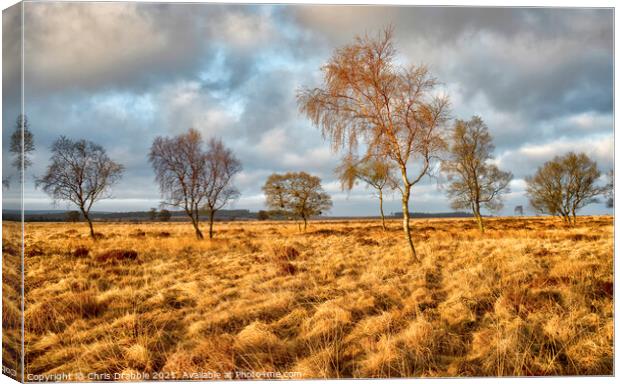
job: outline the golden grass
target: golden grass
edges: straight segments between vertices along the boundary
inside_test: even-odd
[[[552,218],[489,219],[487,233],[479,234],[472,220],[417,220],[412,226],[422,264],[410,263],[398,221],[391,221],[387,232],[375,221],[312,222],[304,235],[293,224],[277,222],[217,223],[214,240],[195,241],[189,223],[95,223],[101,238],[93,243],[84,224],[27,223],[25,327],[26,374],[85,372],[109,373],[164,372],[172,373],[250,371],[300,372],[306,378],[434,376],[569,375],[611,375],[613,370],[613,218],[590,217],[579,220],[576,227],[567,228]],[[4,320],[12,324],[19,318],[19,309],[3,297]],[[5,270],[5,295],[16,295],[14,272]],[[5,235],[4,253],[12,254],[16,239]]]
[[[2,325],[3,329],[2,342],[2,363],[4,368],[3,373],[19,381],[21,372],[21,331],[22,325],[21,296],[21,224],[17,223],[3,223],[2,228],[3,233],[2,254]]]

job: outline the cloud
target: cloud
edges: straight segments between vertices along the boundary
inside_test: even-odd
[[[298,118],[295,94],[297,86],[296,82],[298,74],[288,70],[277,68],[259,72],[245,83],[243,88],[239,89],[240,97],[244,99],[244,107],[241,116],[242,128],[247,137],[256,138],[264,132],[275,128],[284,129],[289,129],[292,122]]]
[[[604,171],[613,167],[613,135],[607,134],[588,137],[574,138],[560,138],[543,143],[528,143],[515,150],[508,150],[497,157],[496,162],[500,168],[511,170],[515,176],[521,178],[533,174],[537,168],[541,166],[547,161],[551,160],[555,156],[562,155],[570,151],[586,153],[590,157],[597,162],[600,169]]]
[[[477,39],[463,42],[454,61],[457,65],[449,71],[448,78],[459,76],[458,80],[468,92],[466,96],[471,97],[483,92],[494,108],[505,111],[518,111],[528,115],[531,119],[542,119],[554,117],[570,111],[574,113],[592,110],[599,112],[610,112],[612,108],[610,97],[613,71],[611,57],[612,53],[611,44],[606,48],[587,45],[586,39],[576,39],[562,38],[533,40],[537,37],[526,35],[509,37],[490,34],[480,34]]]
[[[225,99],[219,98],[210,93],[208,89],[204,89],[201,83],[196,81],[180,81],[165,85],[152,94],[152,100],[157,109],[158,123],[165,131],[176,134],[186,131],[190,128],[198,129],[205,137],[220,136],[232,125],[239,121],[234,104],[227,103]]]
[[[21,68],[21,10],[22,4],[17,4],[2,11],[2,31],[3,35],[2,54],[2,63],[3,107],[6,108],[10,106],[14,107],[20,102]]]
[[[234,80],[251,69],[251,60],[238,60],[244,53],[251,54],[255,48],[270,41],[275,32],[268,7],[229,6],[213,4],[111,3],[34,2],[26,5],[25,22],[27,26],[25,38],[26,67],[29,86],[34,96],[42,92],[91,91],[119,88],[143,90],[154,84],[180,78],[195,80],[202,70],[209,67],[222,47],[234,51],[234,57],[225,57],[226,64],[232,71]]]
[[[50,90],[84,88],[91,90],[101,87],[111,88],[130,83],[143,83],[163,69],[187,65],[186,61],[194,59],[192,55],[198,42],[185,40],[180,44],[181,31],[177,32],[157,18],[153,8],[135,3],[26,3],[25,20],[26,28],[25,43],[26,68],[30,86],[38,90]],[[179,30],[186,30],[186,24],[179,24]],[[174,19],[174,11],[170,14]]]
[[[322,170],[321,174],[326,174],[331,165],[335,165],[334,156],[330,149],[323,146],[324,147],[313,148],[299,154],[295,153],[287,153],[283,158],[282,162],[285,167],[294,170],[301,170],[309,168],[317,170]]]
[[[258,45],[263,45],[270,42],[278,33],[273,24],[269,13],[269,9],[265,8],[261,8],[257,14],[253,15],[247,14],[242,8],[235,11],[226,13],[220,18],[209,24],[208,28],[211,36],[217,35],[228,43],[232,45],[233,49],[239,51],[250,51]]]
[[[547,120],[557,119],[567,114],[594,113],[612,115],[613,44],[613,16],[610,9],[477,8],[439,7],[348,7],[309,6],[290,9],[297,21],[322,38],[325,44],[333,48],[350,42],[355,35],[373,34],[388,25],[395,27],[395,45],[406,63],[428,65],[434,75],[449,88],[461,93],[456,97],[450,94],[456,117],[469,118],[460,114],[480,114],[484,119],[497,117],[506,128],[497,127],[505,132],[506,143],[515,143],[514,137],[526,136],[532,125]]]
[[[584,9],[256,5],[34,2],[26,4],[26,108],[37,146],[32,174],[40,174],[45,167],[50,143],[60,134],[96,141],[106,147],[113,158],[127,166],[126,176],[114,190],[116,198],[100,206],[124,210],[132,204],[146,209],[160,199],[146,155],[154,136],[178,134],[193,126],[207,137],[220,136],[242,161],[244,169],[235,180],[243,196],[234,206],[241,208],[262,209],[261,185],[270,173],[302,170],[320,176],[336,202],[331,214],[374,214],[377,206],[371,192],[360,186],[348,194],[341,192],[332,172],[340,156],[331,152],[317,129],[298,111],[295,95],[299,87],[320,85],[321,67],[336,48],[351,41],[355,35],[374,32],[393,23],[400,63],[428,64],[452,99],[452,117],[465,118],[479,114],[489,127],[496,144],[496,161],[520,180],[555,155],[571,150],[584,151],[594,157],[602,168],[609,167],[613,158],[612,51],[613,11]],[[434,183],[427,180],[414,188],[412,208],[417,211],[449,211],[447,199]],[[12,27],[5,37],[3,56],[5,66],[15,72],[20,60],[10,61],[20,43]],[[513,191],[507,198],[507,205],[525,204],[522,185],[515,181]],[[12,126],[18,111],[14,105],[2,115],[5,126]],[[44,205],[47,198],[39,191],[32,190],[28,201]],[[397,195],[386,200],[386,211],[401,211]],[[5,29],[19,21],[14,14],[4,11]],[[5,90],[12,90],[16,82],[5,82]]]

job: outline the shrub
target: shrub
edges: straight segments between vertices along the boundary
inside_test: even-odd
[[[295,248],[291,246],[277,246],[273,248],[273,261],[276,266],[277,274],[286,275],[294,275],[297,271],[297,267],[290,262],[299,257],[299,251]]]
[[[136,251],[132,250],[118,249],[110,250],[105,252],[98,255],[96,259],[97,262],[107,262],[124,261],[128,260],[131,261],[135,261],[139,255]]]
[[[102,314],[106,307],[106,305],[98,301],[96,295],[91,292],[82,292],[80,293],[73,294],[66,298],[66,310],[71,313],[78,315],[79,318],[87,319],[97,317]]]
[[[74,250],[73,255],[75,257],[79,257],[77,258],[84,257],[85,257],[89,255],[89,250],[87,247],[83,246],[80,246]]]
[[[290,261],[294,260],[300,255],[299,251],[295,248],[291,246],[280,246],[274,248],[273,252],[276,259],[286,261]]]
[[[136,230],[132,232],[130,236],[135,237],[145,237],[146,235],[146,234],[143,230],[139,229],[136,229]]]
[[[278,264],[280,274],[287,275],[294,275],[297,271],[297,267],[294,265],[290,263],[286,262],[283,262]]]
[[[273,365],[285,363],[289,359],[286,344],[278,338],[275,334],[271,332],[266,324],[259,322],[254,322],[241,330],[237,336],[234,345],[234,349],[237,353],[239,362],[245,368],[252,370],[265,370],[262,368],[269,368]]]
[[[43,255],[44,253],[42,249],[42,248],[37,245],[33,245],[29,246],[27,245],[25,248],[25,252],[26,256],[30,256],[30,257]]]
[[[363,237],[358,239],[358,243],[361,245],[366,246],[379,246],[379,243],[375,240]]]

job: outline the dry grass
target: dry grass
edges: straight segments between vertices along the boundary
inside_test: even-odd
[[[26,373],[93,372],[104,373],[163,372],[296,371],[307,377],[493,376],[498,375],[611,375],[613,367],[613,222],[611,217],[582,218],[576,227],[567,229],[557,219],[489,219],[487,233],[481,236],[472,220],[415,220],[413,231],[422,264],[410,263],[398,221],[390,222],[387,232],[376,221],[313,222],[305,235],[290,223],[264,222],[218,224],[215,240],[195,241],[189,223],[96,224],[101,237],[96,243],[89,239],[85,224],[27,224],[26,272]],[[3,284],[6,298],[16,297],[15,272],[7,267]],[[19,318],[19,309],[3,297],[5,323],[14,324]],[[5,233],[5,267],[12,262],[16,239]]]
[[[21,329],[22,325],[21,296],[21,225],[18,223],[3,222],[2,227],[3,242],[2,245],[2,325],[3,329],[2,336],[2,366],[7,368],[3,373],[18,380],[18,375],[21,370]]]

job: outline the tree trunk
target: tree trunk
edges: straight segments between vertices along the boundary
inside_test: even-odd
[[[483,220],[480,213],[479,214],[478,212],[477,217],[478,226],[481,232],[483,233],[485,232],[485,228],[484,225]]]
[[[570,216],[568,213],[562,213],[562,218],[564,223],[569,226],[571,225],[571,221]]]
[[[194,225],[195,232],[197,239],[201,240],[205,238],[204,237],[199,227],[199,219],[200,218],[191,216],[193,227]]]
[[[198,223],[194,223],[195,231],[197,239],[201,240],[204,239],[204,236],[199,228],[199,227]]]
[[[485,230],[483,221],[482,217],[480,213],[480,209],[478,204],[477,203],[474,212],[478,225],[479,229],[483,234]]]
[[[304,215],[303,219],[304,223],[304,232],[306,232],[307,228],[307,219]]]
[[[380,212],[382,223],[383,230],[386,231],[387,229],[385,221],[385,219],[383,207],[383,196],[382,189],[379,189],[379,196],[380,208]]]
[[[210,210],[209,215],[209,239],[212,239],[213,237],[213,232],[214,216],[215,212],[212,210]]]
[[[82,208],[80,208],[84,217],[86,220],[89,226],[90,231],[90,235],[92,239],[96,239],[96,238],[92,222],[87,212]]]
[[[96,238],[92,222],[90,218],[87,218],[88,223],[90,231],[90,236],[94,239]]]
[[[419,262],[414,245],[411,234],[409,222],[410,222],[409,209],[409,202],[410,192],[411,186],[405,183],[404,190],[402,198],[403,220],[403,228],[409,247],[411,256],[415,262]]]

